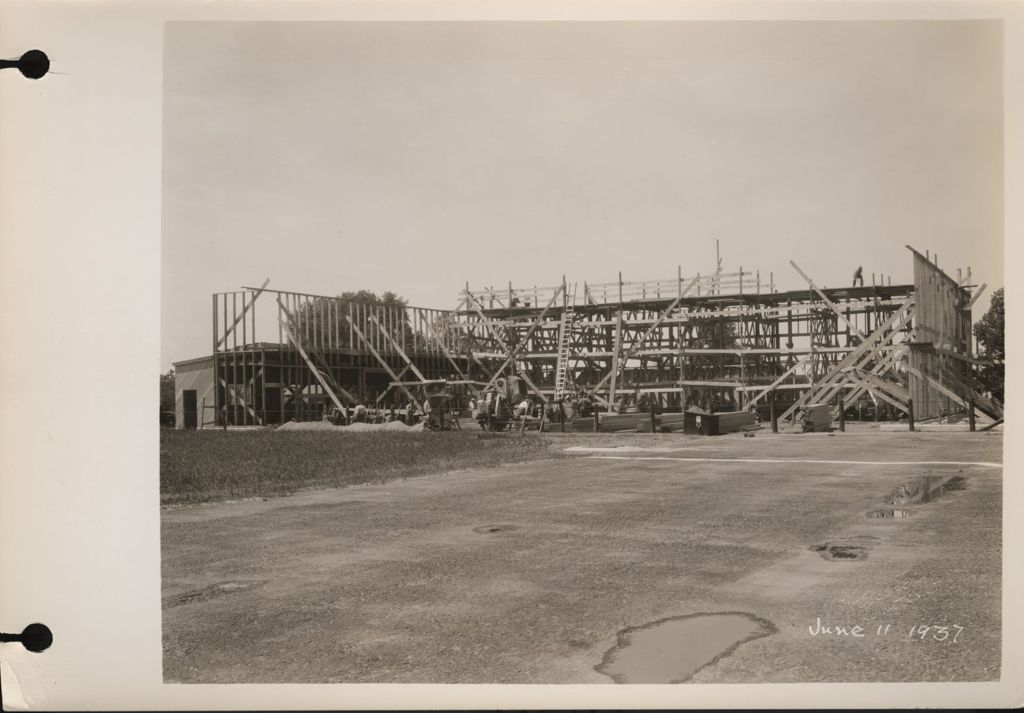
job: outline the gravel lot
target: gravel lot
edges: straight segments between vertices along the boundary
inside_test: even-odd
[[[988,681],[1000,676],[1002,435],[995,433],[884,433],[866,429],[847,433],[690,438],[677,434],[552,434],[553,452],[571,447],[612,448],[555,459],[248,501],[179,507],[162,511],[165,681],[197,682],[614,683],[608,671],[659,653],[639,650],[650,624],[671,620],[658,645],[681,649],[706,646],[674,679],[691,682]],[[866,512],[897,508],[884,500],[898,487],[921,476],[959,479],[957,488],[901,507],[909,516],[868,518]],[[746,641],[705,635],[688,637],[695,614],[735,613],[754,634]],[[845,626],[847,634],[824,633],[824,626]]]

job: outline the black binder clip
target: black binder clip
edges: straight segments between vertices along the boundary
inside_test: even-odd
[[[23,631],[19,634],[14,634],[0,633],[0,642],[20,642],[29,652],[38,653],[44,651],[52,645],[53,641],[53,636],[51,631],[46,625],[38,623],[32,623],[25,627]]]
[[[46,75],[50,67],[50,61],[47,55],[42,50],[34,49],[26,52],[17,60],[0,60],[0,69],[7,68],[17,68],[26,78],[33,79],[39,79]]]

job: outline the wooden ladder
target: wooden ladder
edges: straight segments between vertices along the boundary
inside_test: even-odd
[[[576,296],[576,286],[574,282],[571,296],[567,296],[566,306],[563,312],[560,328],[559,337],[558,354],[556,367],[554,400],[559,401],[564,397],[568,379],[568,366]]]

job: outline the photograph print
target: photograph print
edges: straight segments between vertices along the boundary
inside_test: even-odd
[[[1003,253],[1003,27],[1000,20],[913,21],[431,22],[168,22],[164,31],[162,163],[160,489],[163,678],[166,683],[640,684],[1000,681],[1001,677],[1004,348]]]

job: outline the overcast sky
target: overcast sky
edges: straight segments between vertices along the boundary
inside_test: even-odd
[[[805,285],[787,263],[792,258],[821,285],[845,285],[858,265],[899,282],[913,281],[907,244],[939,254],[939,265],[951,273],[970,264],[978,281],[1002,286],[1002,38],[998,22],[392,23],[280,23],[169,23],[165,36],[162,366],[210,353],[210,293],[271,280],[270,287],[322,294],[362,289],[395,291],[417,306],[452,308],[463,285],[554,285],[562,279],[597,282],[669,278],[714,270],[715,238],[720,240],[725,269],[772,271],[782,290]]]

